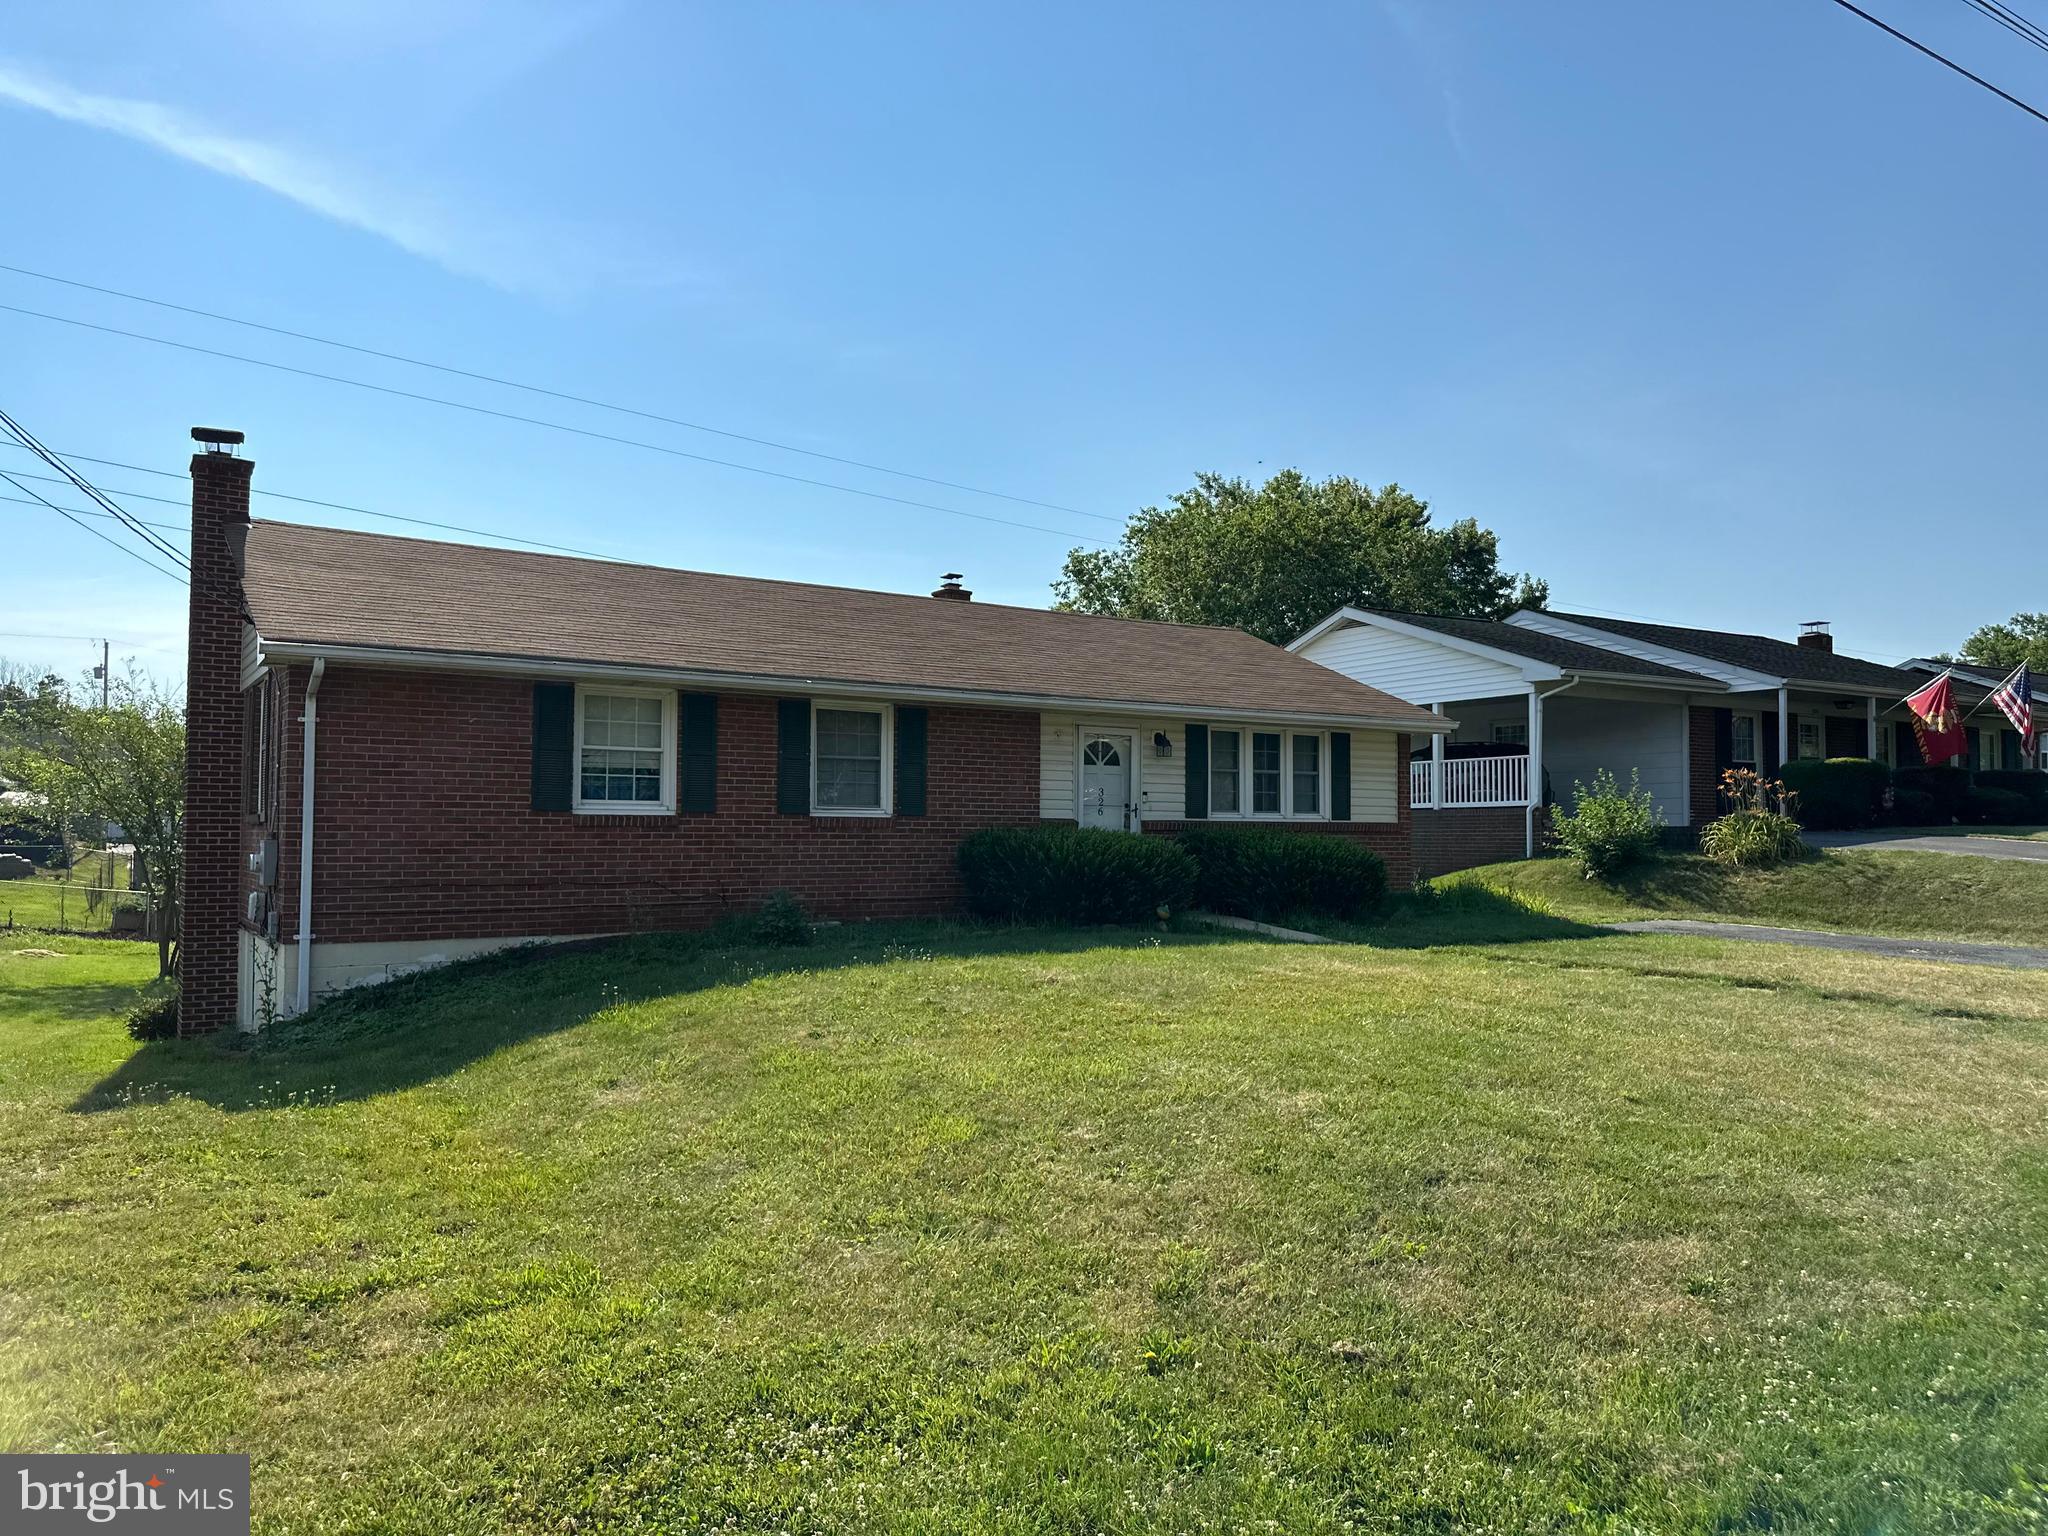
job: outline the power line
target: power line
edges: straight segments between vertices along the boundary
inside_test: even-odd
[[[2038,48],[2048,51],[2048,34],[2019,14],[1994,0],[1962,0],[1966,5]]]
[[[599,560],[621,561],[624,557],[512,535],[498,530],[457,525],[447,522],[389,513],[358,506],[254,487],[254,494],[393,522],[445,530]],[[174,479],[187,478],[182,473],[77,454],[66,456],[82,462]],[[123,490],[122,495],[172,506],[189,506],[188,500]],[[144,522],[146,526],[173,532],[185,532],[183,525]],[[22,478],[64,483],[53,478],[23,474]],[[21,445],[0,442],[0,447]],[[85,513],[92,516],[108,516],[104,513]]]
[[[643,440],[333,374],[17,306],[0,304],[0,310],[197,354],[544,429],[868,499],[1097,544],[1109,542],[1060,529],[1003,518],[709,456]]]
[[[50,467],[57,470],[75,488],[85,494],[143,540],[145,546],[160,552],[182,568],[189,569],[189,564],[184,555],[144,526],[50,450],[22,425],[0,409],[0,426]]]
[[[85,521],[81,517],[49,500],[5,471],[0,471],[0,479],[4,479],[33,498],[33,502],[24,501],[20,498],[0,497],[1,500],[27,505],[39,504],[57,513],[103,542],[183,585],[189,585],[189,581],[184,577],[150,559],[129,545],[123,543]]]
[[[865,470],[1030,506],[1117,523],[1122,519],[1069,506],[863,461],[717,427],[640,408],[441,363],[16,266],[0,263],[1,271],[163,309],[502,387]]]
[[[1832,0],[1839,6],[2013,105],[2048,126],[2048,115],[1866,11],[1847,0]]]

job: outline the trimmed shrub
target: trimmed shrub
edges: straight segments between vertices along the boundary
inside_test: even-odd
[[[809,944],[814,936],[811,920],[799,902],[788,891],[778,890],[771,893],[750,921],[750,936],[753,943],[771,946],[799,946]]]
[[[1819,829],[1837,830],[1877,826],[1885,817],[1885,797],[1891,786],[1891,771],[1882,763],[1871,759],[1847,757],[1823,760],[1795,760],[1784,763],[1781,772],[1785,787],[1797,794],[1801,823]]]
[[[1937,805],[1932,796],[1921,790],[1913,789],[1900,789],[1895,792],[1892,819],[1899,826],[1928,826],[1936,823]]]
[[[956,858],[970,910],[983,918],[1059,924],[1144,924],[1191,903],[1198,875],[1194,857],[1170,838],[1057,824],[1025,828],[988,828],[970,835],[960,846]]]
[[[1664,823],[1649,792],[1640,785],[1639,774],[1632,772],[1630,786],[1624,791],[1611,772],[1602,769],[1590,788],[1581,782],[1574,785],[1574,811],[1553,813],[1552,838],[1576,863],[1586,878],[1607,880],[1656,856]]]
[[[160,979],[144,989],[127,1011],[124,1021],[127,1032],[132,1039],[145,1042],[169,1039],[176,1035],[179,1007],[179,989],[176,979]]]
[[[2026,800],[2031,810],[2027,820],[2048,822],[2048,773],[2034,771],[1986,770],[1976,774],[1976,786],[1981,789],[1996,789],[2018,793]]]
[[[1773,867],[1803,856],[1807,849],[1800,836],[1800,824],[1789,815],[1767,810],[1740,810],[1711,822],[1701,829],[1699,844],[1702,853],[1717,862],[1740,867],[1760,868]]]
[[[1959,816],[1962,801],[1971,786],[1969,773],[1966,769],[1944,766],[1898,768],[1893,775],[1896,791],[1912,791],[1927,794],[1934,803],[1933,824],[1945,824]]]
[[[1380,907],[1387,893],[1387,869],[1378,855],[1343,836],[1257,827],[1191,829],[1180,836],[1180,845],[1194,856],[1198,871],[1195,899],[1203,909],[1231,915],[1270,920],[1298,914],[1350,918],[1369,915]]]
[[[2010,825],[2023,824],[2029,820],[2031,806],[2026,797],[2014,791],[1993,787],[1980,787],[1969,790],[1959,810],[1963,821],[1977,825]]]

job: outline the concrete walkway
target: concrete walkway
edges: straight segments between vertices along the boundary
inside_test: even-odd
[[[1854,832],[1809,832],[1803,835],[1811,847],[1833,849],[1848,848],[1930,852],[2005,860],[2048,862],[2048,842],[2009,838],[1915,834],[1911,830],[1881,831]]]
[[[1615,931],[1668,934],[1760,942],[1865,953],[1898,958],[2048,971],[2048,948],[1957,941],[1910,939],[1692,920],[1648,920],[1604,924]]]

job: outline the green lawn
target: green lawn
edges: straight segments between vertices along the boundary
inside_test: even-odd
[[[111,902],[104,900],[95,913],[86,888],[118,892],[129,889],[128,860],[112,859],[110,878],[108,860],[98,855],[82,855],[74,867],[67,870],[38,869],[25,879],[0,880],[0,929],[11,927],[69,931],[105,931],[110,921]]]
[[[2040,1531],[2048,1483],[2048,976],[1686,940],[1616,936],[1443,949],[1486,905],[1472,895],[1363,944],[1316,948],[1175,935],[844,929],[815,950],[718,952],[676,939],[473,965],[320,1011],[258,1051],[130,1043],[109,1015],[154,966],[148,947],[58,938],[0,952],[0,1445],[251,1451],[264,1532],[850,1531]]]
[[[1979,859],[1941,853],[1838,848],[1768,871],[1735,871],[1693,854],[1664,858],[1612,886],[1586,880],[1564,858],[1495,865],[1446,876],[1433,883],[1441,889],[1477,888],[1511,894],[1564,918],[1587,923],[1662,917],[1691,917],[1909,937],[1951,938],[2048,945],[2048,864]]]

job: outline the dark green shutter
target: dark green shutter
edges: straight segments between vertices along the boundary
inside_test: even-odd
[[[894,810],[897,815],[913,817],[926,816],[927,806],[928,711],[925,707],[902,706],[895,711],[895,779]]]
[[[685,813],[713,813],[716,809],[717,699],[715,695],[683,694],[680,701],[679,718],[679,810]]]
[[[779,699],[777,704],[778,726],[777,811],[782,815],[804,816],[810,813],[811,741],[811,708],[809,699]]]
[[[1777,775],[1782,765],[1778,739],[1778,716],[1774,711],[1761,715],[1761,724],[1766,737],[1758,746],[1762,773],[1767,777],[1773,777]],[[1795,729],[1788,721],[1788,733]],[[1790,738],[1796,743],[1796,734]]]
[[[542,812],[569,812],[573,806],[574,714],[574,684],[536,682],[532,690],[532,746],[531,809]]]
[[[1713,760],[1717,794],[1720,773],[1733,765],[1732,753],[1733,747],[1733,710],[1717,707],[1713,712]]]
[[[1207,819],[1209,812],[1209,728],[1202,724],[1189,723],[1184,727],[1185,797],[1184,816],[1189,819]]]
[[[1344,732],[1332,732],[1330,736],[1330,773],[1331,777],[1330,814],[1333,821],[1349,821],[1351,817],[1351,735]]]

